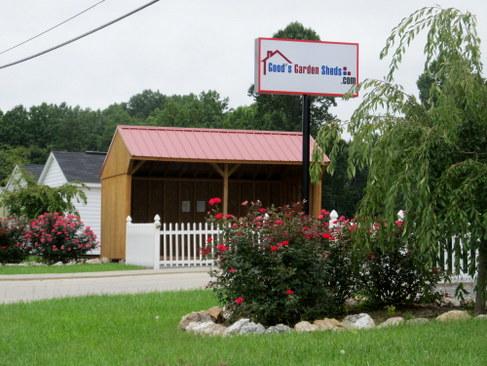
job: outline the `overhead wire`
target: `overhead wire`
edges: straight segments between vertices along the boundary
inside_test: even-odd
[[[78,36],[42,51],[16,61],[5,64],[0,66],[0,70],[25,62],[43,55],[65,46],[76,41],[103,29],[128,17],[156,3],[161,0],[153,0],[113,20],[100,26],[93,29]]]
[[[107,0],[101,0],[87,8],[62,21],[35,35],[25,40],[5,49],[2,51],[0,51],[0,55],[2,55],[23,45],[59,27],[78,17],[106,1]]]

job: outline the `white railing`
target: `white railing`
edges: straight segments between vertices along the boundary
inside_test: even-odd
[[[133,224],[131,218],[127,216],[126,245],[126,263],[151,267],[158,271],[160,268],[212,266],[213,262],[212,255],[204,256],[201,249],[206,246],[210,238],[214,244],[221,242],[222,231],[211,223],[165,223],[161,224],[159,215],[155,215],[153,223]],[[475,266],[478,253],[469,249],[459,240],[454,238],[446,247],[442,245],[437,260],[437,266],[450,275],[451,280],[458,282],[463,281],[468,282],[474,279],[468,274],[470,266]],[[329,226],[332,228],[337,225],[338,214],[334,209],[330,214]],[[400,211],[398,215],[398,219],[404,219],[404,212]],[[214,245],[210,245],[211,249],[213,255]]]
[[[167,224],[165,223],[161,226],[159,214],[154,217],[154,223],[146,224],[133,224],[130,215],[127,219],[126,230],[126,263],[148,267],[158,270],[162,267],[185,267],[212,266],[214,262],[210,257],[203,255],[201,249],[206,246],[210,239],[214,244],[219,242],[221,235],[221,231],[211,223],[185,223]],[[213,254],[214,247],[212,244],[211,249]]]

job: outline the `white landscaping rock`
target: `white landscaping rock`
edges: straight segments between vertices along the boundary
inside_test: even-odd
[[[250,322],[245,324],[240,328],[240,330],[238,334],[260,334],[264,333],[266,329],[263,325],[259,323]]]
[[[276,324],[278,325],[270,326],[270,327],[266,329],[265,333],[285,333],[293,331],[291,330],[293,329],[288,326],[283,324]]]
[[[180,329],[187,330],[188,325],[193,322],[212,322],[212,319],[210,315],[204,311],[201,311],[197,312],[193,312],[182,317],[179,324]]]
[[[316,331],[320,328],[318,326],[307,321],[302,321],[295,324],[294,328],[296,332],[309,332]]]
[[[245,318],[241,318],[243,319],[240,319],[228,327],[225,332],[226,335],[238,334],[239,333],[241,328],[246,324],[250,323],[250,319]]]
[[[383,322],[379,325],[377,326],[380,328],[392,326],[396,326],[401,324],[405,322],[404,318],[399,316],[397,317],[393,317],[389,318]]]
[[[453,310],[442,314],[436,317],[436,320],[441,321],[462,320],[466,320],[471,318],[471,315],[466,311],[457,310]]]
[[[186,331],[198,334],[211,335],[223,335],[226,329],[223,325],[214,323],[213,321],[208,321],[204,322],[190,322],[186,328]]]
[[[375,323],[373,319],[366,313],[361,313],[359,314],[349,315],[343,319],[342,324],[345,328],[350,329],[369,329],[375,327]]]

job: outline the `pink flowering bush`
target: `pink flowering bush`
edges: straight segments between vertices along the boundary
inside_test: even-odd
[[[24,235],[24,241],[31,248],[32,254],[40,256],[49,263],[59,262],[57,261],[66,262],[73,260],[77,260],[90,250],[96,248],[97,244],[96,236],[89,226],[85,228],[79,216],[70,214],[56,213],[45,213],[39,216],[30,223],[28,231]]]
[[[0,263],[17,263],[22,261],[29,253],[29,249],[23,241],[23,235],[25,228],[25,223],[18,219],[14,218],[0,218]]]
[[[319,219],[308,217],[301,212],[301,206],[285,207],[276,209],[262,207],[259,202],[250,205],[247,216],[239,218],[222,214],[219,210],[219,201],[212,199],[209,203],[212,208],[208,219],[224,228],[223,239],[219,242],[210,242],[202,250],[203,254],[210,255],[212,246],[218,270],[214,271],[215,280],[212,285],[221,303],[231,311],[233,319],[246,317],[266,325],[280,323],[293,324],[300,320],[310,320],[342,312],[345,300],[352,294],[357,264],[352,255],[351,236],[354,230],[354,225],[342,217],[336,227],[329,228],[329,212],[323,211]]]

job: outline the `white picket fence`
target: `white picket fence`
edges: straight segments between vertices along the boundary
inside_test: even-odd
[[[126,227],[126,263],[150,267],[156,270],[162,268],[212,266],[214,261],[201,253],[201,249],[206,246],[209,240],[215,243],[219,242],[222,232],[212,223],[163,223],[161,226],[159,214],[154,217],[154,223],[148,224],[136,224],[132,223],[132,219],[128,216]],[[213,255],[213,246],[211,246],[212,250]]]
[[[212,266],[214,262],[210,256],[204,256],[201,251],[202,247],[206,246],[210,237],[214,244],[220,242],[222,233],[220,229],[211,223],[165,223],[161,224],[159,215],[155,215],[153,223],[134,224],[129,215],[126,226],[126,263],[150,267],[156,270],[163,268]],[[476,264],[477,253],[466,248],[460,240],[453,238],[451,242],[444,246],[445,248],[440,250],[436,265],[451,276],[451,280],[457,282],[464,282],[473,281],[469,273],[469,269]],[[337,225],[338,214],[334,209],[330,214],[330,227]],[[403,219],[405,214],[400,211],[397,218]],[[211,245],[212,251],[215,246]]]

